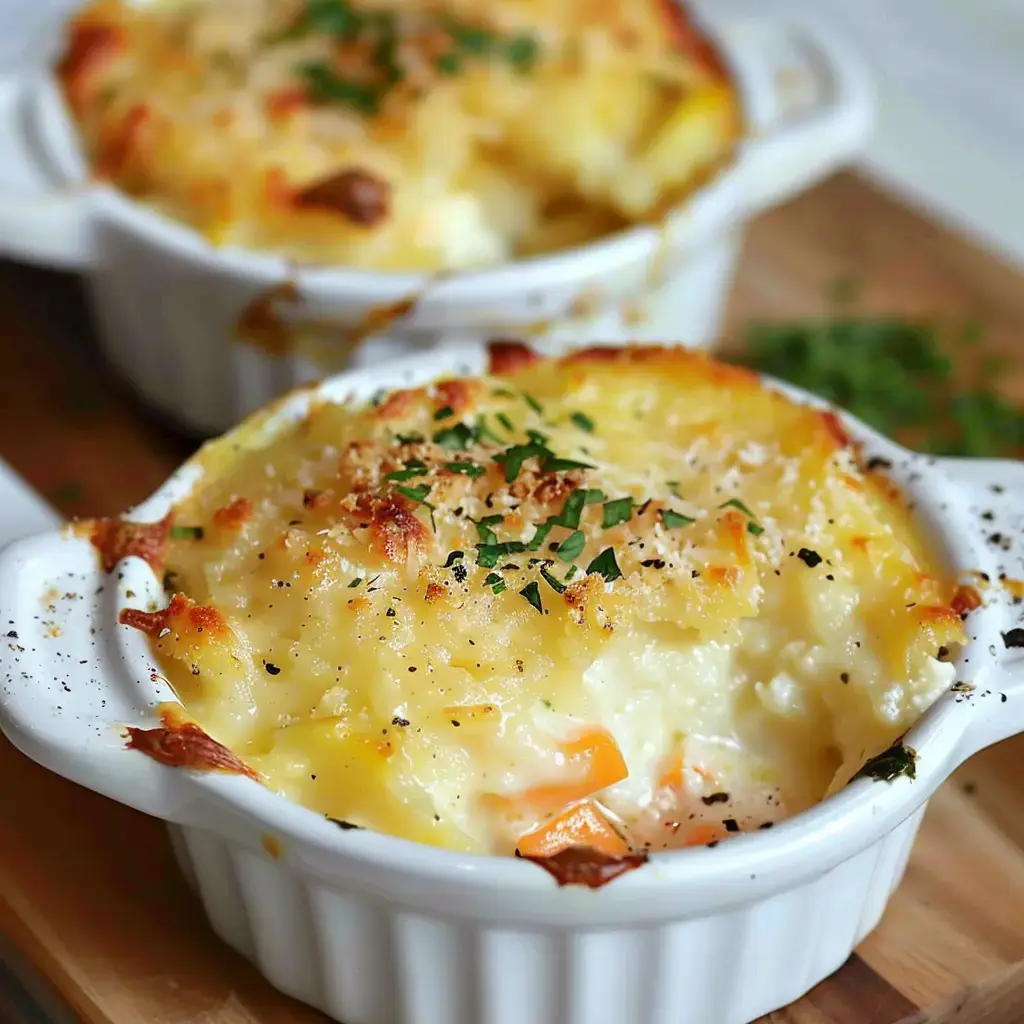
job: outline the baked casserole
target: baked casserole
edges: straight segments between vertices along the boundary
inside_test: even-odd
[[[732,158],[742,131],[737,95],[717,55],[672,0],[389,0],[164,0],[138,5],[119,0],[94,0],[73,19],[58,74],[95,176],[198,230],[215,245],[270,251],[299,262],[383,270],[453,271],[576,246],[638,222],[657,219]]]
[[[92,535],[108,566],[131,552],[165,573],[168,606],[123,610],[120,621],[148,634],[159,667],[183,702],[157,730],[132,730],[132,745],[170,763],[242,772],[347,827],[365,827],[458,850],[545,857],[571,846],[590,846],[609,855],[719,842],[733,832],[762,828],[819,802],[895,741],[953,681],[949,654],[963,639],[962,616],[973,600],[933,559],[901,496],[877,469],[865,467],[833,414],[796,403],[749,373],[679,349],[599,349],[551,361],[507,344],[492,349],[492,374],[382,394],[369,404],[321,402],[291,428],[267,441],[256,423],[206,448],[200,484],[162,522],[145,527],[101,520]]]

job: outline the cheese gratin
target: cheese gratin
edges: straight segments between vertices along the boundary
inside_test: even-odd
[[[551,361],[507,344],[493,349],[491,374],[383,394],[366,406],[321,401],[299,422],[268,440],[258,423],[214,443],[200,457],[206,471],[196,488],[136,551],[167,571],[168,607],[125,610],[121,621],[149,633],[158,663],[196,725],[224,747],[219,768],[231,757],[271,788],[337,821],[460,850],[545,856],[569,845],[590,845],[607,854],[707,843],[793,815],[846,784],[865,761],[889,747],[953,681],[948,655],[963,639],[964,592],[935,564],[902,499],[885,477],[865,468],[834,415],[794,403],[746,372],[679,349],[601,349]]]
[[[673,0],[224,0],[94,0],[73,21],[58,75],[96,174],[161,211],[194,226],[215,244],[272,251],[301,262],[389,270],[455,270],[576,246],[639,221],[657,218],[731,158],[740,135],[739,101],[721,63]]]

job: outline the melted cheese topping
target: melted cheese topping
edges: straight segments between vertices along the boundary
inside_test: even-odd
[[[160,663],[193,718],[280,792],[328,816],[413,839],[464,850],[548,852],[575,841],[609,850],[706,842],[801,811],[846,783],[864,761],[890,745],[950,685],[953,669],[935,658],[963,638],[952,585],[936,565],[889,482],[863,469],[834,418],[763,388],[755,376],[682,351],[636,349],[539,362],[504,377],[458,380],[390,394],[367,408],[325,403],[268,443],[254,426],[207,448],[203,482],[176,510],[167,567],[177,596],[152,631]]]
[[[730,158],[739,136],[738,100],[715,55],[671,0],[389,0],[168,0],[140,5],[114,0],[96,0],[75,18],[59,76],[97,174],[170,215],[195,226],[216,244],[271,250],[302,262],[382,269],[459,269],[570,247],[663,213]]]

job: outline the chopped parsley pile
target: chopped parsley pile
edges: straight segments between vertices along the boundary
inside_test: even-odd
[[[1019,455],[1024,447],[1024,412],[1014,403],[1001,396],[993,385],[1002,365],[998,360],[976,360],[965,364],[978,371],[974,386],[962,389],[946,349],[975,351],[981,335],[976,324],[967,323],[950,330],[935,322],[880,316],[859,316],[837,305],[831,316],[818,320],[751,324],[746,331],[746,350],[735,362],[794,384],[842,407],[872,427],[922,451],[949,456],[996,457]]]
[[[369,62],[356,73],[341,73],[338,67],[323,61],[306,61],[295,68],[312,103],[342,103],[364,114],[376,115],[385,96],[409,75],[405,48],[415,48],[436,74],[445,77],[458,76],[474,62],[498,61],[519,72],[529,72],[539,56],[539,44],[529,32],[505,34],[443,14],[400,19],[398,11],[362,9],[346,0],[308,0],[295,22],[266,40],[271,44],[298,41],[317,36],[329,38],[335,46],[359,56],[369,50]]]

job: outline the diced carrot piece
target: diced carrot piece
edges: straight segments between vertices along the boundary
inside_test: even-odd
[[[620,750],[613,737],[604,729],[596,728],[582,733],[561,746],[565,757],[566,772],[574,781],[539,786],[528,790],[523,796],[524,800],[532,806],[559,807],[584,799],[605,788],[621,781],[628,776],[628,769]]]
[[[664,769],[658,783],[660,788],[680,790],[685,786],[685,772],[688,768],[695,773],[707,784],[713,786],[717,781],[713,773],[699,765],[686,765],[683,749],[681,749],[670,754],[666,761]]]
[[[593,803],[588,801],[574,805],[539,828],[521,837],[516,845],[521,855],[529,857],[551,856],[571,846],[585,846],[613,856],[624,855],[630,851],[628,844]]]

